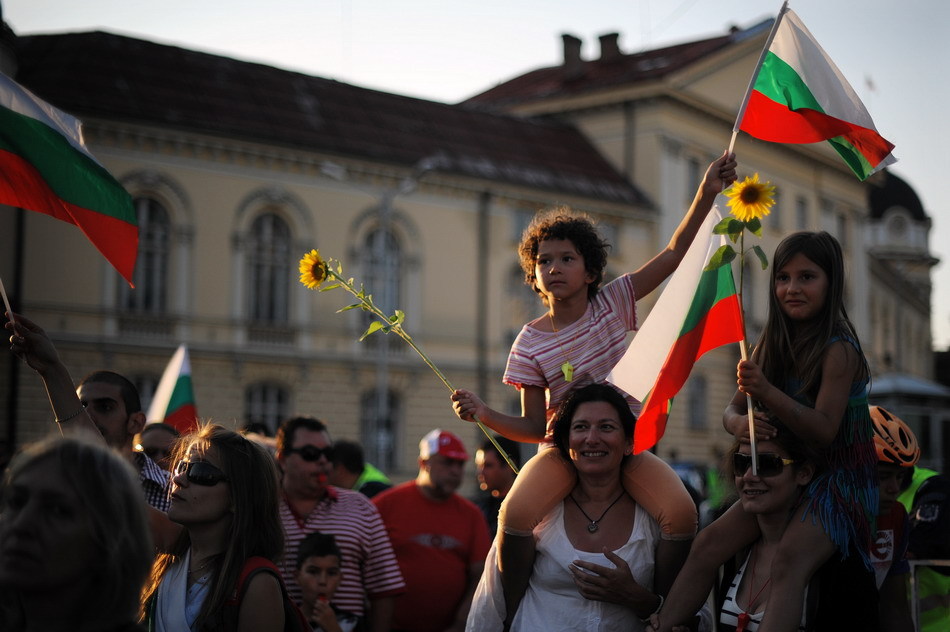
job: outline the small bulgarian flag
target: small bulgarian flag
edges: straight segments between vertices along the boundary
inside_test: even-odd
[[[157,388],[147,413],[147,422],[164,422],[174,427],[184,434],[197,428],[197,411],[192,386],[190,362],[187,348],[183,343],[178,348],[166,368]]]
[[[100,252],[131,285],[138,247],[138,230],[136,216],[129,194],[90,153],[84,144],[80,121],[46,103],[6,76],[0,73],[0,203],[43,213],[77,226]]]
[[[765,141],[785,143],[813,143],[828,141],[862,181],[876,171],[897,161],[891,152],[895,146],[877,132],[870,115],[852,87],[794,12],[787,8],[787,1],[779,14],[742,104],[735,128]]]
[[[724,265],[710,271],[703,270],[726,239],[725,235],[713,235],[713,229],[722,218],[719,208],[719,197],[680,264],[623,357],[606,379],[643,402],[635,430],[634,452],[638,453],[654,446],[664,434],[672,400],[686,381],[695,362],[709,350],[744,339],[742,317],[731,266]]]

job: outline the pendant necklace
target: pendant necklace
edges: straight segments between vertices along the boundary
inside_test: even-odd
[[[572,493],[568,495],[574,503],[589,522],[587,529],[589,533],[594,533],[598,531],[599,527],[598,523],[602,520],[608,511],[621,499],[625,492],[621,491],[617,498],[608,506],[597,520],[594,520],[587,514],[574,497]]]
[[[570,355],[573,353],[574,345],[581,330],[581,327],[579,327],[572,340],[569,352],[565,353],[559,335],[559,333],[554,323],[553,316],[549,311],[549,316],[553,332],[554,332],[559,346],[564,357],[565,361],[560,367],[562,373],[566,382],[571,382],[573,379],[574,367],[570,361]]]
[[[737,623],[736,632],[745,632],[751,618],[747,611],[754,608],[754,604],[771,581],[771,576],[767,579],[755,594],[755,596],[752,596],[752,591],[754,587],[755,573],[755,566],[754,561],[755,548],[753,547],[750,557],[749,563],[752,567],[750,576],[749,589],[750,598],[746,606],[737,618]]]

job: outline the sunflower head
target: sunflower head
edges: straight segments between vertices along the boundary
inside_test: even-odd
[[[724,193],[730,198],[728,204],[732,210],[732,214],[738,219],[744,222],[762,217],[770,213],[770,209],[775,203],[774,196],[775,188],[769,181],[759,182],[759,176],[757,172],[751,177],[746,177],[745,181],[735,183]]]
[[[326,279],[327,273],[327,264],[321,257],[318,250],[315,249],[304,255],[299,264],[300,278],[300,282],[309,289],[316,289]]]

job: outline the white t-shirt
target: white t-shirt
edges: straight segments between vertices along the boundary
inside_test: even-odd
[[[644,625],[631,608],[615,604],[589,600],[581,596],[574,583],[569,568],[573,560],[582,560],[608,567],[614,566],[603,554],[579,551],[572,546],[565,532],[562,503],[556,506],[534,530],[537,547],[537,554],[530,583],[511,628],[512,632],[533,632],[537,630],[608,631],[620,630],[639,632],[644,631]],[[488,555],[483,573],[475,594],[466,627],[467,632],[499,632],[502,628],[504,601],[496,559],[497,539]],[[634,524],[627,542],[614,552],[628,563],[634,579],[647,590],[652,589],[655,551],[660,531],[657,522],[638,505],[636,509]]]

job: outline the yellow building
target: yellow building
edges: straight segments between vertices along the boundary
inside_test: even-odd
[[[339,290],[314,294],[296,282],[296,261],[311,247],[342,261],[345,272],[363,282],[382,307],[406,311],[406,328],[455,385],[476,389],[496,408],[517,410],[517,394],[500,382],[509,345],[522,324],[543,312],[539,301],[522,283],[515,248],[523,227],[538,208],[563,203],[596,216],[613,247],[609,273],[632,271],[665,244],[688,205],[707,164],[726,148],[742,92],[767,34],[768,23],[705,40],[629,56],[620,51],[616,34],[601,38],[601,58],[581,61],[579,40],[565,35],[565,64],[523,75],[456,106],[434,103],[102,32],[24,37],[15,42],[18,82],[83,120],[88,147],[132,194],[141,221],[136,289],[131,291],[75,228],[39,214],[12,210],[0,214],[0,273],[20,310],[47,328],[76,380],[91,369],[113,369],[136,381],[146,402],[173,350],[183,342],[189,347],[200,416],[236,427],[259,422],[271,429],[289,414],[315,415],[327,421],[335,437],[361,440],[371,462],[399,477],[412,475],[418,438],[436,426],[454,429],[473,447],[481,435],[454,417],[445,387],[403,343],[377,334],[357,343],[368,322],[360,310],[336,313],[351,300]],[[839,236],[849,257],[849,307],[876,371],[885,370],[887,348],[877,343],[899,315],[913,335],[902,339],[899,370],[929,378],[929,258],[925,240],[916,242],[918,300],[868,303],[879,283],[903,284],[898,268],[878,265],[869,215],[867,185],[860,183],[829,149],[766,144],[741,135],[737,146],[743,175],[756,171],[780,187],[779,204],[767,221],[763,248],[770,253],[784,233],[824,227]],[[704,358],[678,400],[659,453],[704,461],[730,444],[718,418],[734,387],[735,348]],[[33,439],[48,430],[52,421],[39,380],[17,362],[2,362],[8,445]],[[755,270],[745,296],[752,339],[764,316],[767,274]],[[645,318],[651,300],[639,306]]]

